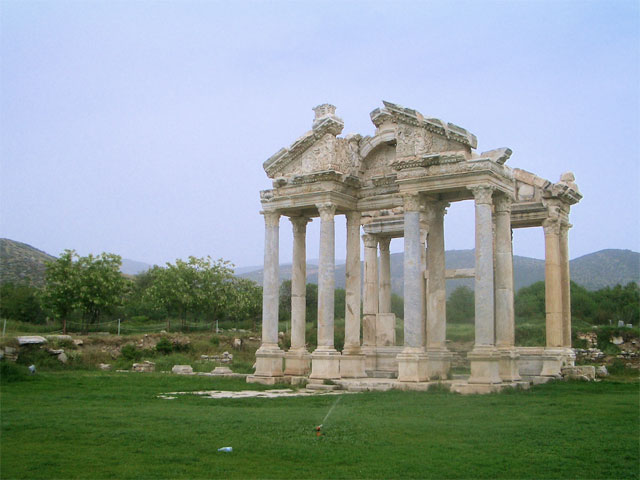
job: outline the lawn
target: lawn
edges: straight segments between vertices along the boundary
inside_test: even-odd
[[[126,374],[82,371],[44,372],[21,382],[3,383],[0,400],[2,409],[1,477],[8,478],[446,478],[639,478],[639,440],[638,382],[556,383],[536,387],[529,391],[481,396],[461,396],[445,393],[392,392],[343,395],[325,423],[325,436],[317,438],[312,428],[321,422],[338,397],[326,396],[299,398],[215,400],[184,395],[172,401],[155,398],[160,393],[179,390],[217,389],[232,390],[248,388],[244,381],[151,374]],[[217,447],[233,446],[233,453],[217,453]]]

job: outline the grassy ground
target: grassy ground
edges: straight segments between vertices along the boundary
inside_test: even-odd
[[[343,395],[325,424],[325,436],[317,439],[312,428],[321,422],[338,397],[271,399],[214,400],[188,396],[172,400],[157,399],[156,394],[178,390],[219,389],[232,390],[247,388],[245,382],[201,377],[181,377],[158,374],[124,374],[82,371],[45,372],[21,381],[9,382],[10,376],[4,375],[1,396],[2,413],[1,478],[439,478],[639,478],[638,382],[557,383],[536,387],[530,391],[482,396],[461,396],[444,393],[393,392]],[[215,451],[222,446],[233,446],[231,455]]]

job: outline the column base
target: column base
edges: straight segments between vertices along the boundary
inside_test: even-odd
[[[396,336],[395,333],[396,318],[394,313],[378,313],[375,320],[376,322],[375,334],[376,342],[376,346],[391,346],[395,345]]]
[[[503,382],[516,382],[521,380],[521,377],[519,373],[518,362],[520,356],[514,348],[498,348],[500,356],[499,365],[499,374]]]
[[[575,366],[575,362],[576,356],[574,350],[570,347],[563,347],[564,352],[563,355],[563,366]]]
[[[308,351],[305,348],[297,350],[290,350],[284,354],[285,368],[284,375],[299,376],[304,376],[309,374],[311,363],[311,357]]]
[[[471,364],[471,374],[468,380],[468,384],[500,384],[502,381],[499,374],[499,365],[500,355],[497,349],[492,346],[482,346],[476,347],[466,355]]]
[[[397,355],[398,369],[398,381],[405,382],[422,382],[426,381],[428,377],[427,368],[427,356],[421,348],[405,348],[402,352]]]
[[[340,374],[341,378],[361,378],[366,377],[365,368],[365,355],[361,354],[360,351],[349,351],[344,349],[340,359]]]
[[[333,348],[317,348],[311,355],[311,372],[310,379],[340,379],[340,364],[341,354]]]
[[[549,348],[545,348],[544,353],[542,357],[543,361],[542,369],[540,376],[546,377],[561,378],[561,369],[563,364],[565,353],[564,349],[561,347],[553,347]]]
[[[427,349],[426,353],[427,359],[427,375],[429,381],[436,380],[444,380],[449,378],[450,367],[453,354],[445,348],[444,349],[432,350]]]
[[[251,377],[283,377],[283,364],[284,352],[279,348],[277,344],[263,344],[256,352],[256,369],[254,375]]]
[[[361,352],[365,357],[365,372],[372,372],[376,370],[377,362],[377,350],[375,346],[367,345],[363,345],[361,348]]]

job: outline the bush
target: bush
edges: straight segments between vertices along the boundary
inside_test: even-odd
[[[0,363],[0,383],[9,383],[27,380],[30,375],[29,371],[27,367],[23,365],[19,365],[5,360],[1,360]]]
[[[171,341],[167,338],[166,337],[162,337],[158,343],[157,343],[155,348],[157,352],[166,355],[170,354],[173,350],[173,345]]]
[[[138,350],[135,346],[131,344],[127,344],[122,347],[121,350],[122,357],[127,360],[133,361],[134,360],[138,360],[142,357],[142,352]]]

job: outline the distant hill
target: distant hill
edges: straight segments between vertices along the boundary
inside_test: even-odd
[[[46,262],[51,261],[57,258],[30,245],[1,237],[0,242],[0,283],[28,283],[36,286],[40,286],[44,285],[44,278],[46,267]],[[134,275],[148,270],[152,266],[146,263],[127,259],[122,259],[121,272],[128,275]]]
[[[44,275],[46,267],[46,262],[55,260],[55,257],[50,255],[27,244],[4,238],[0,238],[0,283],[12,282],[13,283],[26,283],[38,286],[44,285]]]
[[[633,281],[640,282],[640,253],[628,250],[608,249],[583,256],[570,261],[570,268],[572,280],[588,289],[593,290],[615,285],[619,283],[623,285]],[[515,255],[514,260],[514,282],[516,290],[539,281],[544,281],[545,260]],[[446,269],[467,268],[473,268],[475,261],[475,253],[473,249],[467,250],[452,250],[446,252]],[[396,253],[391,255],[391,282],[393,291],[401,295],[403,290],[403,253]],[[449,293],[462,284],[473,289],[474,285],[473,279],[456,279],[447,281],[447,292]],[[345,264],[336,265],[335,278],[337,288],[345,288]],[[312,283],[317,283],[318,277],[318,265],[307,264],[307,282]],[[262,269],[257,269],[251,272],[246,272],[238,275],[245,278],[249,278],[261,284],[262,280]],[[291,264],[282,264],[280,268],[280,280],[291,279]]]

